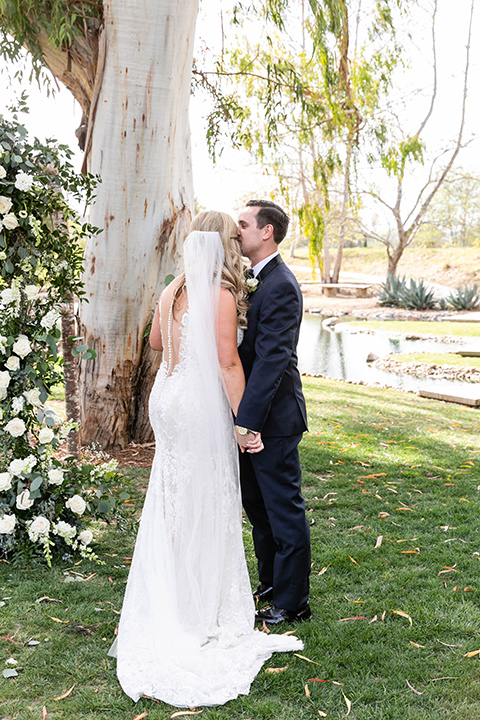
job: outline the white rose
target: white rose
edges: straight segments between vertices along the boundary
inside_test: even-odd
[[[6,390],[6,389],[9,385],[11,378],[10,374],[7,369],[4,371],[0,371],[0,390]]]
[[[11,420],[5,425],[5,430],[13,437],[19,437],[23,435],[26,430],[26,426],[23,420],[17,417],[16,417]]]
[[[62,484],[64,477],[63,470],[55,468],[48,471],[47,475],[48,475],[49,484],[58,485]]]
[[[26,336],[21,333],[18,337],[17,341],[13,344],[12,349],[14,353],[23,358],[30,353],[32,349],[30,342]]]
[[[7,173],[6,172],[5,168],[2,166],[0,166],[0,179],[4,179],[5,178]]]
[[[4,227],[9,230],[12,230],[18,227],[18,221],[16,217],[13,213],[9,213],[5,215],[4,216],[2,221]]]
[[[25,191],[29,191],[32,186],[34,178],[30,175],[24,172],[19,172],[16,177],[15,182],[15,186],[18,190]]]
[[[8,213],[12,206],[12,202],[11,199],[5,196],[0,196],[0,214],[4,215],[4,214]]]
[[[20,510],[25,510],[30,508],[34,504],[34,500],[30,499],[30,493],[28,489],[25,489],[21,494],[17,496],[16,501],[16,507]]]
[[[0,292],[0,296],[2,300],[2,301],[5,305],[9,304],[14,301],[15,297],[14,296],[13,290],[10,288],[5,288]]]
[[[7,369],[11,371],[15,371],[19,369],[20,365],[20,361],[19,357],[13,355],[8,358],[6,365]]]
[[[86,508],[86,504],[82,497],[78,494],[71,497],[66,503],[66,507],[70,509],[74,513],[80,516],[83,514]]]
[[[58,312],[54,310],[50,310],[40,321],[40,325],[48,331],[52,329],[56,324],[60,316]]]
[[[25,294],[27,295],[27,299],[29,300],[33,300],[37,298],[39,294],[40,289],[38,286],[34,285],[27,285],[24,289]]]
[[[46,518],[42,516],[37,516],[32,522],[29,527],[29,532],[38,536],[43,536],[47,535],[50,529],[50,521]]]
[[[78,538],[83,545],[88,545],[92,542],[93,538],[93,533],[89,530],[83,530],[83,531],[79,533]]]
[[[0,534],[11,534],[14,530],[16,522],[16,516],[12,514],[13,515],[3,515],[0,519]]]
[[[8,468],[9,472],[13,475],[19,477],[25,469],[25,461],[22,459],[15,459],[9,464]]]
[[[42,444],[46,444],[50,443],[54,436],[55,435],[52,429],[45,427],[40,430],[38,437],[38,441]]]
[[[3,472],[1,473],[0,474],[0,492],[2,492],[11,489],[11,474],[8,472]]]
[[[24,392],[24,396],[28,403],[34,406],[38,406],[41,404],[40,397],[40,390],[37,388],[30,390]]]

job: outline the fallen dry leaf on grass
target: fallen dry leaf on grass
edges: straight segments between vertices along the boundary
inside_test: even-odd
[[[352,705],[351,701],[347,698],[343,690],[341,692],[347,706],[347,712],[343,717],[342,715],[342,720],[345,718],[350,714]]]
[[[143,720],[146,716],[147,718],[148,713],[146,712],[145,712],[140,715],[135,716],[133,719],[134,720]]]
[[[308,689],[308,684],[305,684],[304,690],[307,698],[310,698],[311,694],[309,688]]]
[[[480,648],[479,650],[471,651],[464,654],[464,657],[468,657],[468,658],[480,655]]]
[[[270,667],[265,669],[265,672],[268,673],[272,674],[281,673],[287,670],[288,668],[288,664],[287,666],[281,667]]]
[[[53,602],[63,603],[63,601],[61,600],[56,599],[48,597],[49,596],[44,596],[40,598],[39,598],[34,602],[39,603],[44,601]]]
[[[318,710],[318,714],[322,717],[327,717],[327,714],[324,712],[320,710]]]
[[[395,610],[391,610],[392,612],[393,613],[405,618],[408,619],[409,622],[412,627],[413,623],[412,619],[409,614],[403,611]]]
[[[194,710],[191,710],[187,711],[182,711],[173,713],[170,717],[171,718],[175,718],[183,716],[190,716],[199,714],[203,712],[203,710],[197,710],[199,711]]]
[[[320,665],[321,664],[308,658],[302,655],[295,653],[294,654],[295,656],[306,661],[311,663],[314,664]]]
[[[425,648],[425,646],[421,645],[410,640],[409,642],[415,647],[420,648]]]
[[[437,573],[437,577],[438,576],[452,572],[456,572],[455,567],[456,569],[456,563],[452,566],[443,566],[443,569]]]
[[[379,535],[377,538],[376,543],[374,547],[374,549],[381,547],[383,540],[383,535]]]
[[[419,695],[423,695],[425,691],[426,690],[419,692],[421,691],[416,690],[409,682],[407,679],[406,682],[408,686],[415,694]]]
[[[69,696],[72,692],[76,685],[76,683],[74,683],[69,690],[68,690],[63,694],[55,698],[54,697],[54,701],[59,701],[64,699]]]
[[[363,616],[352,616],[354,617],[349,617],[340,619],[339,621],[341,622],[355,620],[367,620],[367,617]]]

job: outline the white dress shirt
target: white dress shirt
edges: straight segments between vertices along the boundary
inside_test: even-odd
[[[279,251],[277,251],[265,258],[259,262],[254,266],[252,268],[254,275],[255,279],[257,277],[260,272],[275,256],[279,255]]]

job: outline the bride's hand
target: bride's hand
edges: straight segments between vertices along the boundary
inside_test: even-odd
[[[260,433],[255,433],[250,436],[246,448],[247,452],[252,453],[258,453],[264,449],[264,445],[262,441]]]

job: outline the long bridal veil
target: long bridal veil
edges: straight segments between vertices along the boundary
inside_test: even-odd
[[[158,372],[150,399],[150,416],[156,439],[156,451],[120,620],[118,637],[110,652],[117,660],[117,673],[124,691],[136,701],[143,695],[156,698],[179,707],[222,704],[248,691],[263,662],[275,651],[299,650],[304,645],[293,636],[267,634],[254,630],[254,607],[242,543],[242,521],[238,474],[238,462],[232,416],[224,388],[217,353],[216,339],[218,308],[224,254],[219,233],[194,231],[185,241],[184,254],[188,308],[181,322],[181,338],[178,364],[173,369],[165,359]],[[164,338],[164,358],[170,356],[175,314],[171,311],[168,338]]]

